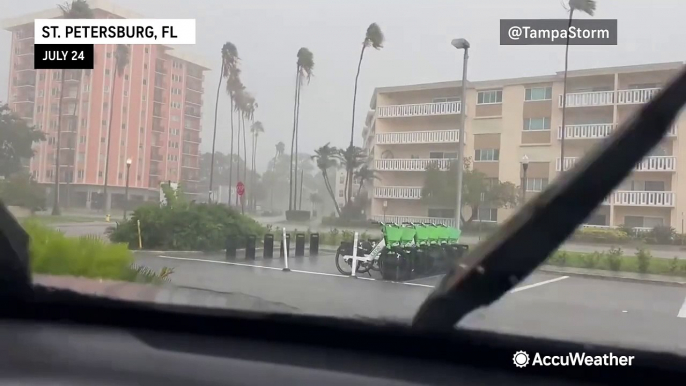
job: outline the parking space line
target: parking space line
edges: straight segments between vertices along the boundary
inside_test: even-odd
[[[684,300],[684,302],[681,307],[677,316],[677,317],[682,318],[686,318],[686,300]]]
[[[562,276],[556,278],[536,283],[528,285],[517,287],[508,292],[510,293],[514,293],[522,291],[540,286],[563,280],[569,278],[569,276]]]
[[[212,260],[192,258],[186,258],[170,256],[163,255],[159,255],[158,257],[168,259],[189,261],[193,261],[210,263],[230,265],[247,267],[268,269],[281,271],[284,269],[280,267],[263,266],[241,263],[229,262],[216,260]]]

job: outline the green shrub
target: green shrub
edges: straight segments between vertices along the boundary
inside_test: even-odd
[[[599,264],[604,254],[600,252],[595,252],[588,254],[584,254],[582,257],[582,266],[585,268],[590,268],[588,269],[595,268]]]
[[[336,217],[323,217],[320,223],[324,226],[340,227],[361,228],[368,228],[374,225],[369,220],[363,219],[352,219]]]
[[[675,273],[678,271],[679,267],[679,259],[675,256],[670,262],[669,268],[669,272],[671,273]]]
[[[676,235],[675,229],[669,226],[657,226],[652,228],[648,233],[644,235],[645,240],[650,243],[655,244],[671,244],[674,242]]]
[[[574,233],[573,239],[579,241],[583,241],[605,243],[622,243],[630,240],[630,236],[622,230],[618,229],[592,228],[580,228]]]
[[[557,251],[553,253],[553,255],[548,259],[548,263],[554,265],[560,266],[564,266],[567,264],[568,256],[567,252],[563,251]]]
[[[613,247],[605,254],[607,261],[608,267],[613,271],[620,271],[623,258],[623,251],[619,248]]]
[[[180,202],[175,202],[174,205],[146,205],[135,210],[129,220],[117,224],[109,235],[111,241],[126,243],[132,248],[138,248],[138,229],[137,222],[140,221],[142,245],[144,249],[183,250],[193,250],[210,251],[219,250],[224,247],[227,236],[231,235],[236,237],[239,245],[245,242],[247,236],[254,235],[259,241],[265,233],[265,229],[251,218],[243,215],[223,204],[200,204]]]
[[[643,273],[647,273],[650,265],[650,261],[652,257],[649,251],[643,247],[639,247],[636,253],[636,255],[638,262],[638,268],[639,272]]]

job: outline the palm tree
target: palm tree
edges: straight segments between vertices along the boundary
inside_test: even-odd
[[[567,97],[567,83],[568,63],[569,43],[570,35],[568,34],[566,39],[565,58],[564,78],[563,83],[562,121],[561,125],[562,129],[561,140],[560,144],[561,148],[560,158],[561,166],[561,171],[565,172],[564,163],[564,143],[566,131],[565,124],[565,117]],[[568,0],[569,8],[569,15],[568,30],[571,28],[574,11],[578,10],[587,14],[593,16],[596,7],[595,0]]]
[[[243,171],[243,180],[247,182],[247,155],[248,157],[247,150],[246,131],[245,121],[246,117],[251,123],[254,119],[254,114],[256,109],[258,105],[254,97],[250,93],[246,92],[245,99],[245,110],[243,116],[243,143],[245,158],[244,166]],[[252,158],[254,154],[251,154],[251,160]]]
[[[355,146],[349,147],[344,150],[340,149],[337,152],[335,156],[339,161],[342,167],[343,167],[348,171],[354,171],[361,167],[366,162],[367,156],[362,148]],[[346,174],[345,186],[351,188],[352,186],[353,172]],[[346,191],[345,196],[346,205],[352,202],[351,191]]]
[[[261,133],[264,133],[264,129],[263,124],[259,121],[255,121],[251,126],[250,130],[252,135],[252,147],[251,156],[252,154],[251,167],[252,171],[251,178],[251,187],[256,171],[256,154],[258,138]]]
[[[61,135],[62,113],[62,109],[64,93],[64,87],[65,69],[60,70],[60,91],[58,103],[57,137],[56,141],[54,189],[52,215],[60,215],[59,202],[60,158]],[[58,5],[64,19],[92,19],[95,15],[86,0],[74,0],[70,3],[66,2],[62,5]],[[81,87],[80,82],[78,87]]]
[[[356,97],[358,86],[358,82],[365,49],[370,46],[378,50],[383,49],[384,35],[377,23],[371,23],[367,29],[365,37],[363,41],[355,80],[352,111],[351,136],[349,147],[353,147],[355,120]],[[350,204],[350,202],[352,195],[352,191],[353,169],[347,169],[346,183],[350,185],[346,185],[347,197],[346,205]]]
[[[356,196],[359,196],[360,192],[361,192],[362,188],[366,182],[371,181],[375,179],[379,179],[374,170],[370,169],[367,165],[363,165],[354,174],[355,179],[359,182],[359,187]]]
[[[300,93],[301,87],[305,79],[309,82],[313,74],[314,65],[313,54],[309,49],[303,47],[298,50],[296,66],[296,82],[294,104],[294,120],[291,145],[290,177],[289,198],[289,210],[293,210],[297,201],[297,185],[298,141],[298,127],[299,115]],[[295,164],[294,161],[294,149],[295,151]]]
[[[236,46],[230,42],[226,42],[222,47],[221,52],[222,62],[215,105],[214,122],[211,159],[208,201],[211,201],[212,197],[215,149],[217,126],[218,106],[221,86],[223,78],[226,78],[235,71],[239,59]]]
[[[233,176],[234,142],[234,110],[237,110],[236,99],[241,97],[240,94],[244,91],[244,87],[240,79],[240,69],[236,68],[230,73],[227,79],[226,90],[230,97],[230,109],[231,115],[230,120],[231,132],[229,166],[229,190],[228,205],[231,205],[231,188],[233,185]]]
[[[107,193],[108,183],[109,162],[111,139],[112,120],[113,120],[115,90],[117,83],[117,77],[121,77],[125,69],[129,62],[129,46],[120,44],[116,47],[114,55],[115,63],[112,86],[110,92],[110,100],[109,107],[110,111],[108,125],[105,166],[104,179],[105,211],[109,213],[111,206],[111,201]]]
[[[337,203],[335,195],[328,174],[328,170],[337,166],[337,162],[336,159],[339,153],[339,151],[335,147],[331,147],[328,143],[314,151],[315,155],[311,157],[315,161],[318,168],[321,172],[324,180],[325,186],[334,204],[337,213],[340,218],[341,215],[341,210]]]

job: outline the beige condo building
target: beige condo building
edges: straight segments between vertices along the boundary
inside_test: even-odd
[[[368,213],[373,219],[399,222],[408,221],[429,221],[454,225],[454,209],[428,206],[420,201],[425,169],[432,161],[444,168],[457,156],[460,120],[465,118],[465,157],[472,157],[474,168],[489,177],[521,186],[523,177],[522,159],[527,158],[526,189],[528,198],[543,190],[560,172],[562,166],[568,169],[590,149],[597,145],[682,69],[682,62],[568,71],[568,86],[564,160],[560,160],[563,73],[535,77],[468,82],[466,97],[466,115],[460,100],[462,82],[450,82],[377,88],[372,98],[363,133],[364,145],[370,156],[370,162],[379,177],[370,188],[371,203]],[[681,232],[686,208],[686,123],[682,114],[658,147],[637,166],[632,174],[605,201],[587,221],[587,226],[598,227],[628,226],[647,229],[659,225],[670,225]],[[517,209],[489,208],[487,202],[479,211],[477,219],[484,222],[502,222]]]

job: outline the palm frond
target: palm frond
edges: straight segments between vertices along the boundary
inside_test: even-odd
[[[221,51],[222,59],[222,64],[224,69],[223,76],[226,78],[232,73],[236,71],[240,59],[238,55],[237,47],[231,42],[226,42],[222,47]]]
[[[118,44],[114,53],[115,59],[115,63],[118,76],[122,76],[123,73],[130,60],[130,56],[129,47],[123,44]]]
[[[371,46],[377,50],[383,48],[383,45],[385,37],[378,24],[373,23],[368,26],[364,42],[365,46]]]
[[[259,133],[264,133],[264,127],[261,121],[255,121],[251,126],[250,132],[257,134],[255,135],[259,135]]]
[[[66,2],[62,5],[58,5],[62,13],[63,19],[90,19],[94,18],[94,14],[90,6],[86,0],[74,0],[70,2]]]
[[[315,65],[313,57],[313,53],[308,49],[303,47],[298,50],[297,57],[298,58],[297,62],[298,70],[302,76],[301,75],[301,79],[307,79],[308,83],[313,75],[313,70]]]
[[[593,17],[596,7],[596,0],[569,0],[569,5],[570,11],[580,11],[585,13]]]

